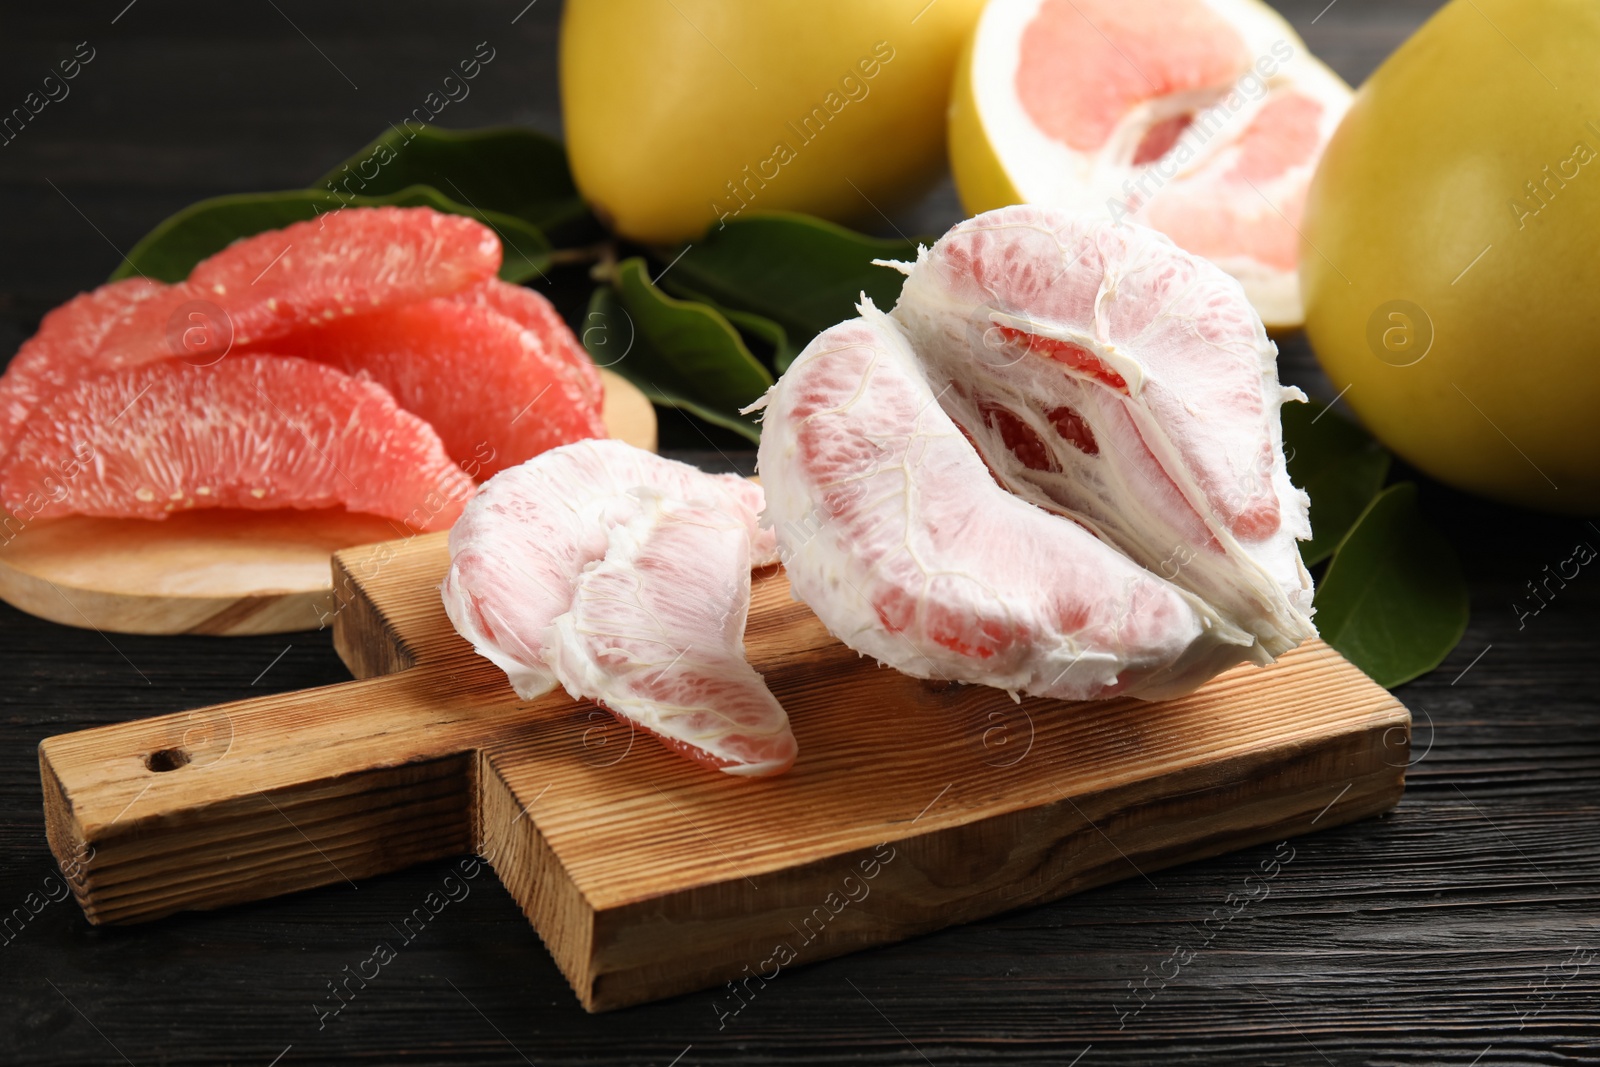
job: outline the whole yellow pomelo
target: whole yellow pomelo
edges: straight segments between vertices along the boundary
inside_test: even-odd
[[[924,190],[943,168],[945,115],[954,63],[983,0],[568,0],[561,27],[560,70],[565,135],[574,178],[585,198],[621,235],[647,242],[669,242],[697,237],[712,223],[747,212],[780,209],[808,212],[845,223],[872,218]]]
[[[1588,0],[1453,0],[1372,74],[1327,149],[1307,199],[1300,272],[1310,342],[1349,406],[1382,441],[1413,464],[1445,482],[1507,502],[1569,513],[1600,511],[1600,63],[1600,5]]]

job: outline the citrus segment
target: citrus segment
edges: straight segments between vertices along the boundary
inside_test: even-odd
[[[711,475],[614,440],[590,440],[556,448],[500,473],[486,484],[450,532],[451,565],[442,586],[443,605],[457,631],[485,657],[505,671],[517,694],[528,700],[554,689],[559,682],[548,661],[548,627],[571,607],[579,578],[585,569],[606,556],[611,528],[635,518],[642,504],[632,491],[641,488],[678,500],[713,503],[719,511],[738,518],[751,542],[751,562],[760,566],[776,561],[775,537],[756,525],[763,503],[761,486],[733,475]]]
[[[591,404],[599,405],[603,399],[603,388],[599,374],[592,359],[551,302],[533,289],[491,278],[464,291],[451,298],[460,303],[482,305],[508,317],[534,333],[548,353],[566,363],[584,398]]]
[[[112,367],[189,354],[171,341],[169,317],[185,301],[207,301],[222,311],[236,346],[266,341],[305,326],[388,306],[453,294],[483,281],[498,270],[502,251],[496,234],[477,220],[423,208],[344,208],[288,227],[244,238],[196,265],[187,281],[169,288],[162,301],[143,305],[113,324],[98,349],[101,364]]]
[[[498,270],[501,245],[493,232],[475,220],[422,208],[350,208],[241,240],[197,265],[188,281],[169,286],[143,279],[125,279],[80,296],[50,315],[0,379],[0,459],[16,429],[42,400],[88,376],[175,357],[197,366],[214,365],[230,351],[353,314],[456,293],[481,284]]]
[[[80,294],[45,315],[37,332],[20,347],[0,378],[0,460],[6,455],[14,437],[41,399],[73,380],[79,366],[91,361],[107,331],[115,321],[145,302],[161,298],[170,287],[144,278],[129,278]]]
[[[170,360],[89,378],[47,400],[17,438],[0,483],[0,500],[13,513],[45,518],[74,514],[159,520],[179,510],[222,507],[253,509],[342,507],[396,519],[412,532],[448,527],[473,491],[473,482],[452,463],[431,426],[401,408],[381,386],[305,360],[272,355],[237,356],[205,369]]]
[[[690,504],[639,491],[639,511],[626,523],[612,528],[603,560],[584,570],[577,583],[571,606],[551,627],[549,663],[566,690],[643,726],[674,751],[727,773],[752,776],[780,774],[794,763],[797,747],[785,711],[745,658],[743,640],[751,593],[751,543],[745,523],[712,504]]]
[[[274,351],[301,356],[372,378],[391,392],[401,406],[435,426],[449,454],[479,481],[560,444],[606,435],[598,401],[586,394],[587,377],[579,371],[575,356],[564,348],[562,334],[571,334],[557,317],[554,336],[524,327],[485,304],[436,299],[330,322],[319,328],[300,331],[272,344]]]

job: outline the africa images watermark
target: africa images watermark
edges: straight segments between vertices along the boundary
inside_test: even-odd
[[[886,39],[875,43],[870,54],[862,57],[838,79],[838,89],[831,89],[797,121],[787,121],[785,134],[775,142],[769,156],[753,165],[746,164],[736,177],[726,182],[727,196],[725,200],[713,200],[710,205],[722,229],[729,218],[736,217],[752,204],[768,183],[780,177],[782,168],[798,158],[799,152],[818,137],[853,102],[863,102],[871,93],[871,82],[896,55],[895,50]]]
[[[68,485],[92,465],[96,458],[96,450],[91,442],[81,441],[74,445],[70,457],[47,464],[47,469],[39,475],[39,489],[30,490],[14,507],[0,511],[0,548],[7,546],[19,536],[31,522],[53,504],[60,504],[69,497]]]
[[[1574,548],[1570,556],[1553,568],[1547,563],[1542,569],[1542,578],[1537,584],[1532,579],[1525,583],[1530,595],[1531,602],[1528,607],[1522,607],[1522,601],[1513,601],[1512,608],[1517,618],[1519,631],[1526,628],[1528,618],[1539,615],[1567,586],[1568,582],[1577,578],[1583,568],[1596,559],[1597,551],[1589,542],[1580,542]]]
[[[1525,193],[1509,199],[1508,205],[1519,231],[1527,228],[1528,220],[1537,217],[1554,202],[1567,185],[1582,176],[1582,168],[1600,156],[1588,141],[1579,139],[1574,144],[1567,157],[1554,164],[1545,164],[1540,174],[1524,183]],[[1600,140],[1600,126],[1592,119],[1585,122],[1586,130]]]
[[[477,44],[473,56],[458,62],[459,75],[453,71],[443,78],[439,88],[428,92],[422,103],[397,123],[389,126],[405,138],[397,147],[382,141],[365,157],[342,167],[340,173],[325,182],[326,188],[339,201],[338,210],[352,203],[378,176],[382,168],[398,157],[398,150],[409,144],[452,103],[459,103],[466,100],[472,89],[468,83],[479,75],[484,67],[495,59],[497,52],[486,40]],[[319,207],[316,214],[326,213]]]
[[[1253,873],[1244,879],[1245,894],[1232,893],[1201,922],[1205,930],[1198,944],[1193,946],[1177,945],[1168,956],[1156,965],[1156,973],[1152,974],[1148,965],[1144,967],[1144,975],[1137,986],[1132,980],[1126,982],[1129,993],[1135,1002],[1131,1008],[1113,1007],[1119,1019],[1119,1031],[1134,1018],[1191,963],[1203,949],[1207,948],[1250,903],[1267,898],[1270,892],[1270,883],[1295,857],[1297,851],[1284,840],[1275,845],[1273,856],[1258,865],[1258,873]],[[1288,855],[1282,852],[1287,847]]]
[[[72,884],[79,882],[95,854],[94,845],[84,842],[70,859],[61,864],[60,876],[52,872],[44,878],[39,889],[28,892],[19,905],[0,917],[0,947],[7,947],[21,935],[29,923],[53,903],[58,903],[70,896]]]
[[[68,83],[80,74],[83,66],[93,61],[98,52],[85,41],[76,45],[73,55],[58,62],[59,75],[53,72],[42,77],[39,88],[28,91],[20,104],[0,118],[0,147],[8,146],[51,103],[60,103],[70,95],[71,89]]]
[[[473,855],[460,859],[450,873],[444,876],[438,889],[429,890],[420,904],[404,916],[398,925],[391,923],[398,936],[397,942],[379,941],[369,955],[357,962],[353,968],[347,964],[332,978],[326,980],[327,995],[311,1005],[318,1018],[318,1031],[325,1029],[328,1021],[342,1013],[369,984],[377,980],[386,966],[398,958],[399,950],[411,945],[450,904],[463,902],[471,893],[471,884],[493,860],[493,853],[486,840],[481,842]]]
[[[854,872],[843,876],[838,889],[829,891],[821,903],[801,917],[799,926],[790,920],[789,925],[796,935],[793,941],[785,938],[775,943],[771,953],[752,968],[752,964],[744,964],[742,978],[729,980],[725,986],[732,997],[732,1004],[725,1006],[723,1001],[713,999],[712,1006],[721,1030],[726,1028],[729,1019],[737,1016],[769,982],[775,980],[784,968],[796,962],[805,948],[820,937],[829,924],[852,903],[859,904],[866,900],[872,890],[870,884],[897,855],[893,846],[886,842],[878,844],[871,854],[858,862],[859,878]]]

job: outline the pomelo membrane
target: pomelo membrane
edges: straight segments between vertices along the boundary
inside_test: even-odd
[[[743,636],[751,595],[751,568],[776,562],[776,538],[757,524],[763,501],[762,487],[738,476],[709,474],[616,441],[583,441],[550,450],[489,480],[450,532],[451,562],[441,589],[445,609],[457,631],[483,656],[503,669],[516,694],[530,700],[561,686],[575,699],[593,701],[630,724],[641,726],[673,751],[726,773],[751,777],[781,773],[793,763],[797,747],[785,712],[744,656]]]
[[[640,508],[630,520],[611,529],[605,557],[581,573],[570,609],[555,620],[549,632],[550,664],[570,695],[592,700],[624,720],[639,724],[674,752],[728,774],[769,777],[791,767],[798,751],[786,712],[745,657],[743,640],[751,595],[751,543],[745,524],[713,503],[688,503],[637,490]]]
[[[1281,447],[1280,404],[1301,395],[1277,383],[1274,349],[1236,279],[1145,227],[1025,205],[995,210],[957,225],[914,263],[891,316],[863,303],[861,317],[819,334],[765,397],[759,469],[769,504],[762,520],[774,530],[795,592],[846,645],[917,677],[974,682],[1063,700],[1126,695],[1156,700],[1187,692],[1235,662],[1267,663],[1311,637],[1311,583],[1295,544],[1309,534],[1306,496],[1289,482]]]

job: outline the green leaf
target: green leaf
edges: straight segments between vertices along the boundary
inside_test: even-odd
[[[897,300],[904,278],[894,269],[873,265],[872,259],[915,260],[917,242],[870,238],[825,221],[800,214],[775,212],[736,219],[712,228],[677,260],[668,273],[667,287],[676,292],[701,294],[722,306],[756,314],[780,324],[798,349],[827,327],[852,317],[862,291],[885,311]]]
[[[800,347],[793,344],[789,339],[788,331],[780,323],[755,313],[729,308],[704,295],[679,288],[675,289],[676,295],[708,305],[721,314],[745,335],[752,336],[760,342],[771,356],[770,365],[779,375],[785,372],[800,352]]]
[[[1301,556],[1308,568],[1329,557],[1382,486],[1392,464],[1392,456],[1359,426],[1330,411],[1326,406],[1314,401],[1302,404],[1285,404],[1281,414],[1290,479],[1310,495],[1313,538],[1300,544]]]
[[[1469,616],[1468,596],[1458,559],[1449,542],[1424,519],[1417,505],[1415,484],[1407,482],[1392,486],[1375,497],[1339,546],[1315,594],[1316,620],[1322,638],[1381,685],[1392,688],[1436,668],[1461,639]]]
[[[198,262],[226,247],[235,240],[313,218],[343,206],[424,206],[477,219],[494,229],[500,237],[504,254],[500,278],[519,283],[543,272],[551,246],[540,229],[519,218],[491,212],[479,212],[449,199],[434,189],[417,184],[380,197],[361,197],[345,200],[325,191],[301,190],[224,196],[201,201],[167,218],[136,244],[110,281],[141,274],[165,282],[183,281]]]
[[[590,215],[572,180],[565,150],[561,142],[527,128],[497,127],[458,131],[432,127],[393,127],[314,183],[314,188],[332,190],[344,200],[354,196],[384,196],[418,184],[432,186],[451,199],[479,211],[514,216],[549,234],[588,220]]]
[[[746,347],[737,330],[718,312],[707,305],[668,297],[648,279],[643,258],[634,257],[618,265],[615,286],[598,289],[590,302],[582,340],[596,362],[628,378],[656,403],[684,409],[713,424],[737,431],[752,441],[760,440],[756,421],[739,413],[739,409],[757,400],[774,379]]]

